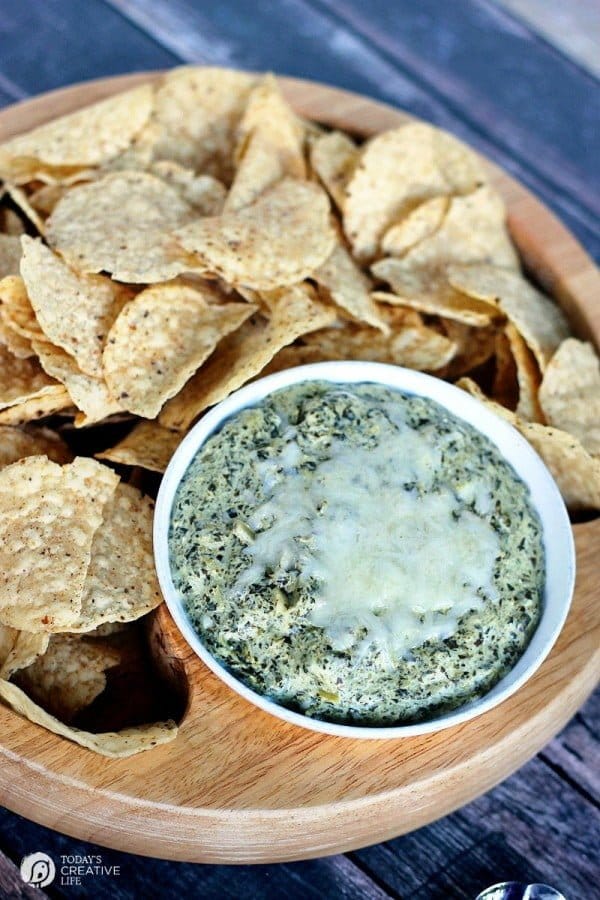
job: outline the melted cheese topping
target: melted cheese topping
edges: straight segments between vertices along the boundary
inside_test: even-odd
[[[343,441],[334,441],[328,450],[330,457],[310,473],[296,468],[301,455],[293,427],[286,431],[286,444],[279,456],[256,464],[268,499],[252,515],[248,523],[255,535],[244,551],[250,561],[233,588],[237,593],[260,581],[265,572],[284,572],[298,568],[300,583],[311,583],[315,601],[309,617],[313,625],[323,628],[332,647],[337,650],[353,648],[359,658],[374,644],[386,668],[430,639],[447,639],[457,630],[460,617],[498,598],[492,578],[500,541],[492,525],[467,509],[449,487],[432,486],[441,462],[441,450],[427,431],[415,431],[399,421],[400,433],[389,434],[374,447],[350,447]],[[491,508],[492,499],[484,483],[464,486],[482,516]]]

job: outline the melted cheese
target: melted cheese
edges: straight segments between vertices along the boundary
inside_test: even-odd
[[[280,456],[257,464],[267,499],[248,521],[255,537],[244,550],[249,563],[234,587],[239,592],[260,581],[266,570],[274,573],[298,570],[300,582],[313,584],[314,604],[310,613],[310,624],[324,629],[334,650],[353,649],[359,658],[375,645],[382,665],[390,666],[430,639],[447,639],[457,630],[461,616],[498,598],[492,579],[500,540],[490,523],[481,517],[491,508],[491,494],[484,483],[464,486],[464,497],[444,485],[432,487],[441,462],[441,451],[432,432],[414,430],[398,421],[401,431],[383,438],[376,447],[349,447],[343,440],[332,443],[330,457],[313,472],[297,471],[301,455],[293,428]],[[462,501],[474,501],[476,513],[466,510]]]

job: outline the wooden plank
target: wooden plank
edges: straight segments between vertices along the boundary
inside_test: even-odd
[[[175,56],[101,0],[86,0],[85,7],[72,0],[21,0],[3,5],[0,35],[0,70],[3,76],[23,97],[92,77],[170,66],[178,62]]]
[[[23,882],[21,878],[19,868],[5,854],[0,851],[0,897],[10,900],[43,900],[48,896],[42,889],[38,888],[30,887]]]
[[[495,789],[447,818],[411,834],[377,846],[358,851],[352,856],[363,864],[367,872],[376,873],[384,887],[421,900],[446,897],[471,898],[486,886],[503,880],[544,881],[562,890],[567,897],[586,897],[596,876],[597,855],[600,850],[600,815],[597,809],[539,759],[535,759]]]
[[[595,693],[579,713],[575,716],[564,730],[544,750],[541,756],[558,774],[567,779],[594,802],[600,804],[600,768],[598,764],[598,750],[600,719],[600,688]]]
[[[239,866],[198,865],[163,861],[105,849],[96,845],[76,840],[39,826],[0,808],[0,841],[15,859],[34,849],[49,853],[60,868],[62,855],[101,856],[101,865],[119,867],[119,875],[84,877],[80,886],[60,885],[60,873],[52,888],[52,896],[59,898],[92,897],[96,900],[132,900],[136,898],[156,896],[159,889],[161,900],[178,900],[182,897],[201,897],[205,900],[238,900],[243,896],[258,900],[320,900],[324,897],[338,897],[344,900],[383,900],[397,895],[380,887],[346,856],[336,856],[318,860],[281,865]],[[3,873],[16,869],[8,858],[0,854],[0,897],[12,898],[13,894],[3,892]],[[45,895],[36,890],[34,894],[25,893],[13,895],[33,900],[34,896],[43,900]]]
[[[595,75],[600,77],[600,57],[598,50],[600,43],[600,11],[596,0],[571,0],[567,3],[557,2],[550,3],[546,0],[495,0],[527,21],[531,27],[542,35],[564,53]]]
[[[575,203],[564,185],[547,176],[547,154],[559,155],[561,167],[577,140],[559,128],[552,130],[552,140],[565,147],[564,154],[551,147],[538,148],[542,139],[522,125],[518,142],[503,130],[514,131],[513,114],[492,130],[481,127],[501,113],[481,88],[478,108],[471,108],[471,97],[459,103],[453,91],[440,92],[437,81],[453,83],[454,78],[439,62],[434,69],[436,78],[423,80],[422,70],[434,65],[426,60],[436,48],[430,36],[437,34],[438,43],[444,44],[444,28],[450,28],[456,4],[446,5],[445,21],[428,21],[425,45],[418,56],[411,52],[411,66],[404,60],[405,40],[400,34],[411,35],[426,14],[430,0],[417,7],[406,0],[391,5],[385,0],[376,0],[377,15],[392,36],[391,45],[401,47],[401,54],[381,45],[381,35],[371,33],[374,26],[364,27],[364,21],[372,21],[371,5],[325,0],[256,0],[251,5],[237,0],[223,0],[218,4],[198,4],[191,0],[106,0],[183,60],[259,69],[270,68],[278,72],[322,81],[385,100],[457,134],[521,179],[565,221],[594,256],[600,257],[600,241],[594,216],[581,201],[581,180],[577,166],[568,165],[577,188]],[[496,28],[493,52],[489,57],[514,67],[513,56],[504,62],[505,35]],[[521,79],[511,80],[514,93],[528,91],[527,105],[532,105],[527,71]],[[549,104],[544,116],[554,121],[563,107]],[[523,155],[519,148],[533,142],[538,152]],[[460,3],[461,16],[471,2]],[[473,70],[466,77],[480,78]],[[448,42],[457,40],[450,30]],[[576,113],[566,120],[572,122]]]

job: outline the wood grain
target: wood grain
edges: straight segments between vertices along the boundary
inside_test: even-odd
[[[155,620],[167,653],[184,667],[190,686],[190,705],[177,741],[131,760],[106,761],[42,731],[6,709],[0,710],[1,802],[18,812],[70,834],[140,853],[176,859],[229,862],[297,859],[345,850],[406,832],[447,813],[499,782],[533,755],[570,718],[595,685],[600,669],[600,610],[595,598],[600,534],[598,521],[575,526],[578,561],[578,580],[574,604],[563,633],[547,661],[525,687],[499,707],[476,720],[435,735],[395,741],[355,741],[318,735],[280,722],[250,706],[206,670],[181,639],[163,607]],[[581,285],[597,285],[597,273],[583,250],[545,208],[515,182],[494,168],[494,179],[508,201],[512,229],[531,266],[545,284],[551,284],[580,327],[598,339],[600,328],[596,306]],[[289,79],[283,85],[299,111],[366,135],[404,120],[398,111],[349,94]],[[78,87],[7,110],[0,115],[2,138],[131,83],[129,78]]]

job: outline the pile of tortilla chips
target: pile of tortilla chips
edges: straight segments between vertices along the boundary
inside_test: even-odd
[[[573,338],[561,308],[526,280],[506,227],[504,206],[478,156],[455,138],[425,123],[406,124],[359,145],[350,137],[303,120],[288,106],[275,79],[220,69],[188,67],[18,136],[0,147],[0,467],[0,696],[26,717],[99,752],[124,755],[173,737],[176,726],[167,722],[106,734],[84,732],[68,724],[104,691],[107,671],[119,663],[109,630],[148,613],[160,600],[151,557],[151,505],[138,489],[140,469],[161,474],[187,430],[205,410],[259,375],[307,362],[346,359],[374,360],[420,369],[459,384],[510,420],[544,458],[571,509],[600,509],[600,369],[594,348]],[[87,431],[86,455],[73,457],[71,449]],[[110,439],[116,422],[120,423],[119,440]]]

